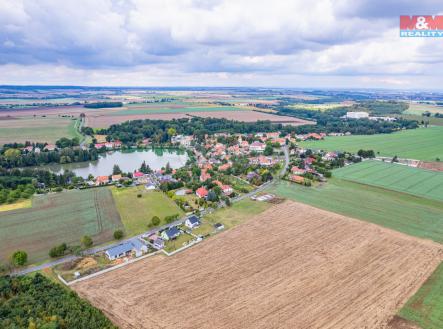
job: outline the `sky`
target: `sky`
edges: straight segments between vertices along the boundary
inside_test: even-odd
[[[228,0],[0,0],[0,84],[114,86],[237,86],[319,88],[443,89],[443,38],[399,38],[399,15],[435,15],[443,12],[442,0],[417,1],[401,0]]]

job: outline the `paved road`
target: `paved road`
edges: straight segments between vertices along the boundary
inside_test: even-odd
[[[150,230],[138,235],[110,244],[96,247],[83,251],[82,255],[89,255],[106,250],[110,248],[135,239],[142,237],[142,235],[150,235],[164,229],[182,224],[186,220],[186,216],[171,223],[158,227],[156,227]],[[51,267],[71,261],[79,258],[78,256],[71,255],[61,258],[39,265],[33,266],[11,273],[13,275],[24,275],[36,271]],[[233,203],[238,202],[244,199],[249,198],[254,195],[261,192],[274,184],[278,180],[274,179],[263,184],[251,192],[237,197],[231,200]],[[288,147],[284,145],[283,150],[285,154],[285,163],[284,167],[280,171],[278,179],[281,178],[285,173],[289,164],[289,156]],[[203,217],[210,210],[206,210],[200,213]]]

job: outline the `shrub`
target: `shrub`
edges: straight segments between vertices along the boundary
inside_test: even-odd
[[[158,226],[160,223],[160,218],[157,216],[153,216],[151,220],[152,227],[153,226]]]
[[[93,241],[91,237],[87,235],[86,235],[82,237],[81,242],[82,245],[87,248],[91,247],[93,245]]]
[[[26,264],[28,256],[26,252],[24,251],[18,250],[13,253],[11,257],[11,263],[15,266],[22,266]]]
[[[119,229],[119,230],[114,231],[114,235],[113,233],[114,239],[119,240],[123,238],[124,234],[124,232],[123,231]]]

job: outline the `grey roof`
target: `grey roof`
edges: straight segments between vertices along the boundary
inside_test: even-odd
[[[129,252],[133,249],[133,245],[131,242],[127,242],[111,248],[106,251],[107,254],[111,257],[115,257],[123,253],[125,253]]]

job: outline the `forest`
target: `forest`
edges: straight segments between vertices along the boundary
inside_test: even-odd
[[[45,329],[56,329],[60,328],[73,329],[112,329],[117,328],[112,323],[101,311],[90,305],[87,301],[80,299],[76,293],[68,290],[58,284],[51,281],[42,275],[38,273],[33,276],[9,277],[0,277],[0,328],[5,329],[14,329],[21,328],[32,329],[36,328]]]

